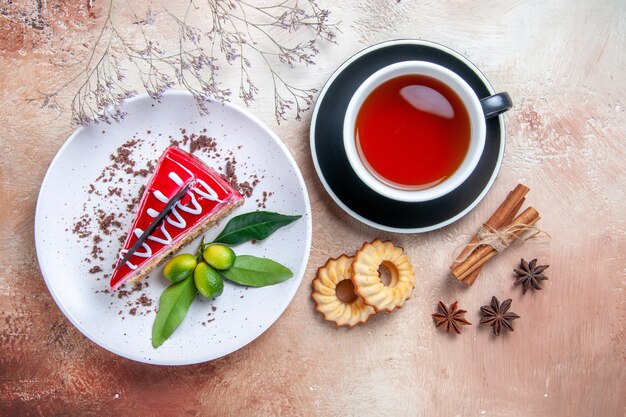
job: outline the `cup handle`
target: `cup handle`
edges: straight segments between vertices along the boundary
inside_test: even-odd
[[[508,93],[502,92],[482,99],[480,101],[483,110],[484,116],[487,119],[498,116],[503,113],[512,108],[512,102],[511,98]]]

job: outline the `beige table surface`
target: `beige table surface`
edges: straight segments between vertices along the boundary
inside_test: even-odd
[[[399,235],[381,232],[355,222],[335,205],[323,188],[313,168],[308,141],[310,111],[300,123],[292,119],[279,125],[274,121],[271,95],[254,102],[250,110],[269,125],[291,150],[306,180],[313,211],[313,244],[306,275],[293,301],[273,327],[245,348],[214,362],[184,367],[156,367],[125,360],[94,345],[69,323],[51,299],[37,266],[33,233],[35,202],[49,162],[72,131],[69,113],[46,110],[24,100],[42,90],[60,86],[77,72],[76,61],[88,51],[80,44],[93,42],[105,5],[95,2],[95,18],[85,23],[84,4],[69,7],[60,1],[47,1],[46,18],[55,28],[44,36],[0,17],[0,219],[0,350],[0,416],[200,415],[285,416],[405,415],[418,416],[622,416],[626,406],[625,312],[626,252],[626,129],[623,100],[626,94],[626,6],[622,0],[490,1],[320,1],[340,23],[339,46],[323,45],[316,66],[286,72],[319,89],[337,66],[354,53],[371,44],[395,38],[419,38],[439,42],[459,51],[479,66],[497,89],[510,92],[515,108],[506,115],[507,145],[501,172],[488,196],[465,218],[439,231],[416,235]],[[312,275],[329,257],[353,252],[374,237],[389,239],[405,247],[416,270],[416,288],[404,309],[375,317],[366,325],[349,330],[335,328],[315,313],[309,297]],[[488,265],[470,290],[445,274],[453,253],[519,181],[531,187],[527,201],[541,212],[540,226],[553,236],[549,243],[530,242],[509,250]],[[494,296],[513,299],[513,310],[521,316],[512,333],[496,339],[479,322],[478,308]],[[512,269],[522,256],[551,264],[543,291],[524,295],[512,286]],[[457,338],[434,330],[431,315],[440,299],[450,302],[458,299],[473,325]],[[67,106],[70,95],[60,97]]]

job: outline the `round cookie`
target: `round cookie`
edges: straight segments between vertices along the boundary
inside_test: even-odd
[[[354,292],[354,287],[351,280],[352,264],[354,258],[343,255],[336,259],[329,259],[325,265],[318,269],[316,277],[312,282],[313,290],[311,295],[316,304],[316,310],[322,313],[325,320],[332,321],[338,326],[347,326],[352,327],[360,323],[366,322],[371,315],[375,313],[375,309],[365,304],[361,298]],[[338,292],[346,294],[339,294],[338,298]]]
[[[352,281],[355,287],[355,291],[366,304],[372,306],[377,312],[383,310],[390,312],[395,308],[400,308],[409,297],[414,285],[414,274],[413,267],[401,247],[395,247],[390,241],[382,242],[377,239],[369,243],[364,243],[361,249],[356,253],[352,266]],[[389,271],[390,279],[388,285],[383,284],[379,271],[381,266]]]

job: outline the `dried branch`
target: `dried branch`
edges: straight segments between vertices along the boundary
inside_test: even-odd
[[[227,64],[238,67],[240,72],[238,95],[249,106],[260,93],[251,72],[252,62],[262,62],[266,67],[273,84],[275,115],[277,122],[287,119],[288,113],[294,113],[297,121],[311,106],[316,89],[294,86],[282,76],[277,67],[293,68],[297,65],[312,65],[319,52],[317,45],[319,41],[336,43],[337,24],[330,22],[328,10],[321,9],[314,0],[286,0],[274,5],[257,6],[242,0],[206,0],[210,14],[207,31],[188,23],[189,13],[198,9],[193,0],[189,0],[184,16],[179,17],[160,3],[164,20],[159,24],[176,26],[178,37],[175,47],[162,47],[146,28],[155,24],[157,16],[149,5],[144,13],[138,13],[130,0],[110,0],[102,28],[87,58],[85,68],[56,91],[43,93],[31,101],[40,100],[43,107],[60,108],[57,98],[61,90],[76,86],[77,91],[71,103],[72,123],[84,125],[90,123],[118,121],[124,116],[120,109],[124,100],[139,93],[126,83],[123,71],[132,71],[139,76],[144,90],[153,98],[158,100],[166,90],[175,85],[182,86],[193,95],[200,110],[205,112],[207,100],[228,101],[232,91],[219,82],[220,58]],[[131,37],[115,19],[118,8],[131,13],[132,25],[138,29],[138,36]],[[281,41],[280,31],[292,34],[288,39],[297,39],[308,34],[308,39],[289,44]]]

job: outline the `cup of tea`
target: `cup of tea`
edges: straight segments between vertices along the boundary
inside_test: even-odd
[[[463,183],[477,166],[485,145],[487,118],[494,117],[511,108],[512,103],[508,93],[500,93],[479,100],[473,89],[458,75],[449,69],[433,63],[422,61],[404,61],[387,66],[374,73],[361,84],[352,97],[347,108],[343,129],[344,146],[350,165],[361,180],[371,189],[381,195],[397,201],[418,202],[433,200],[451,192]]]

